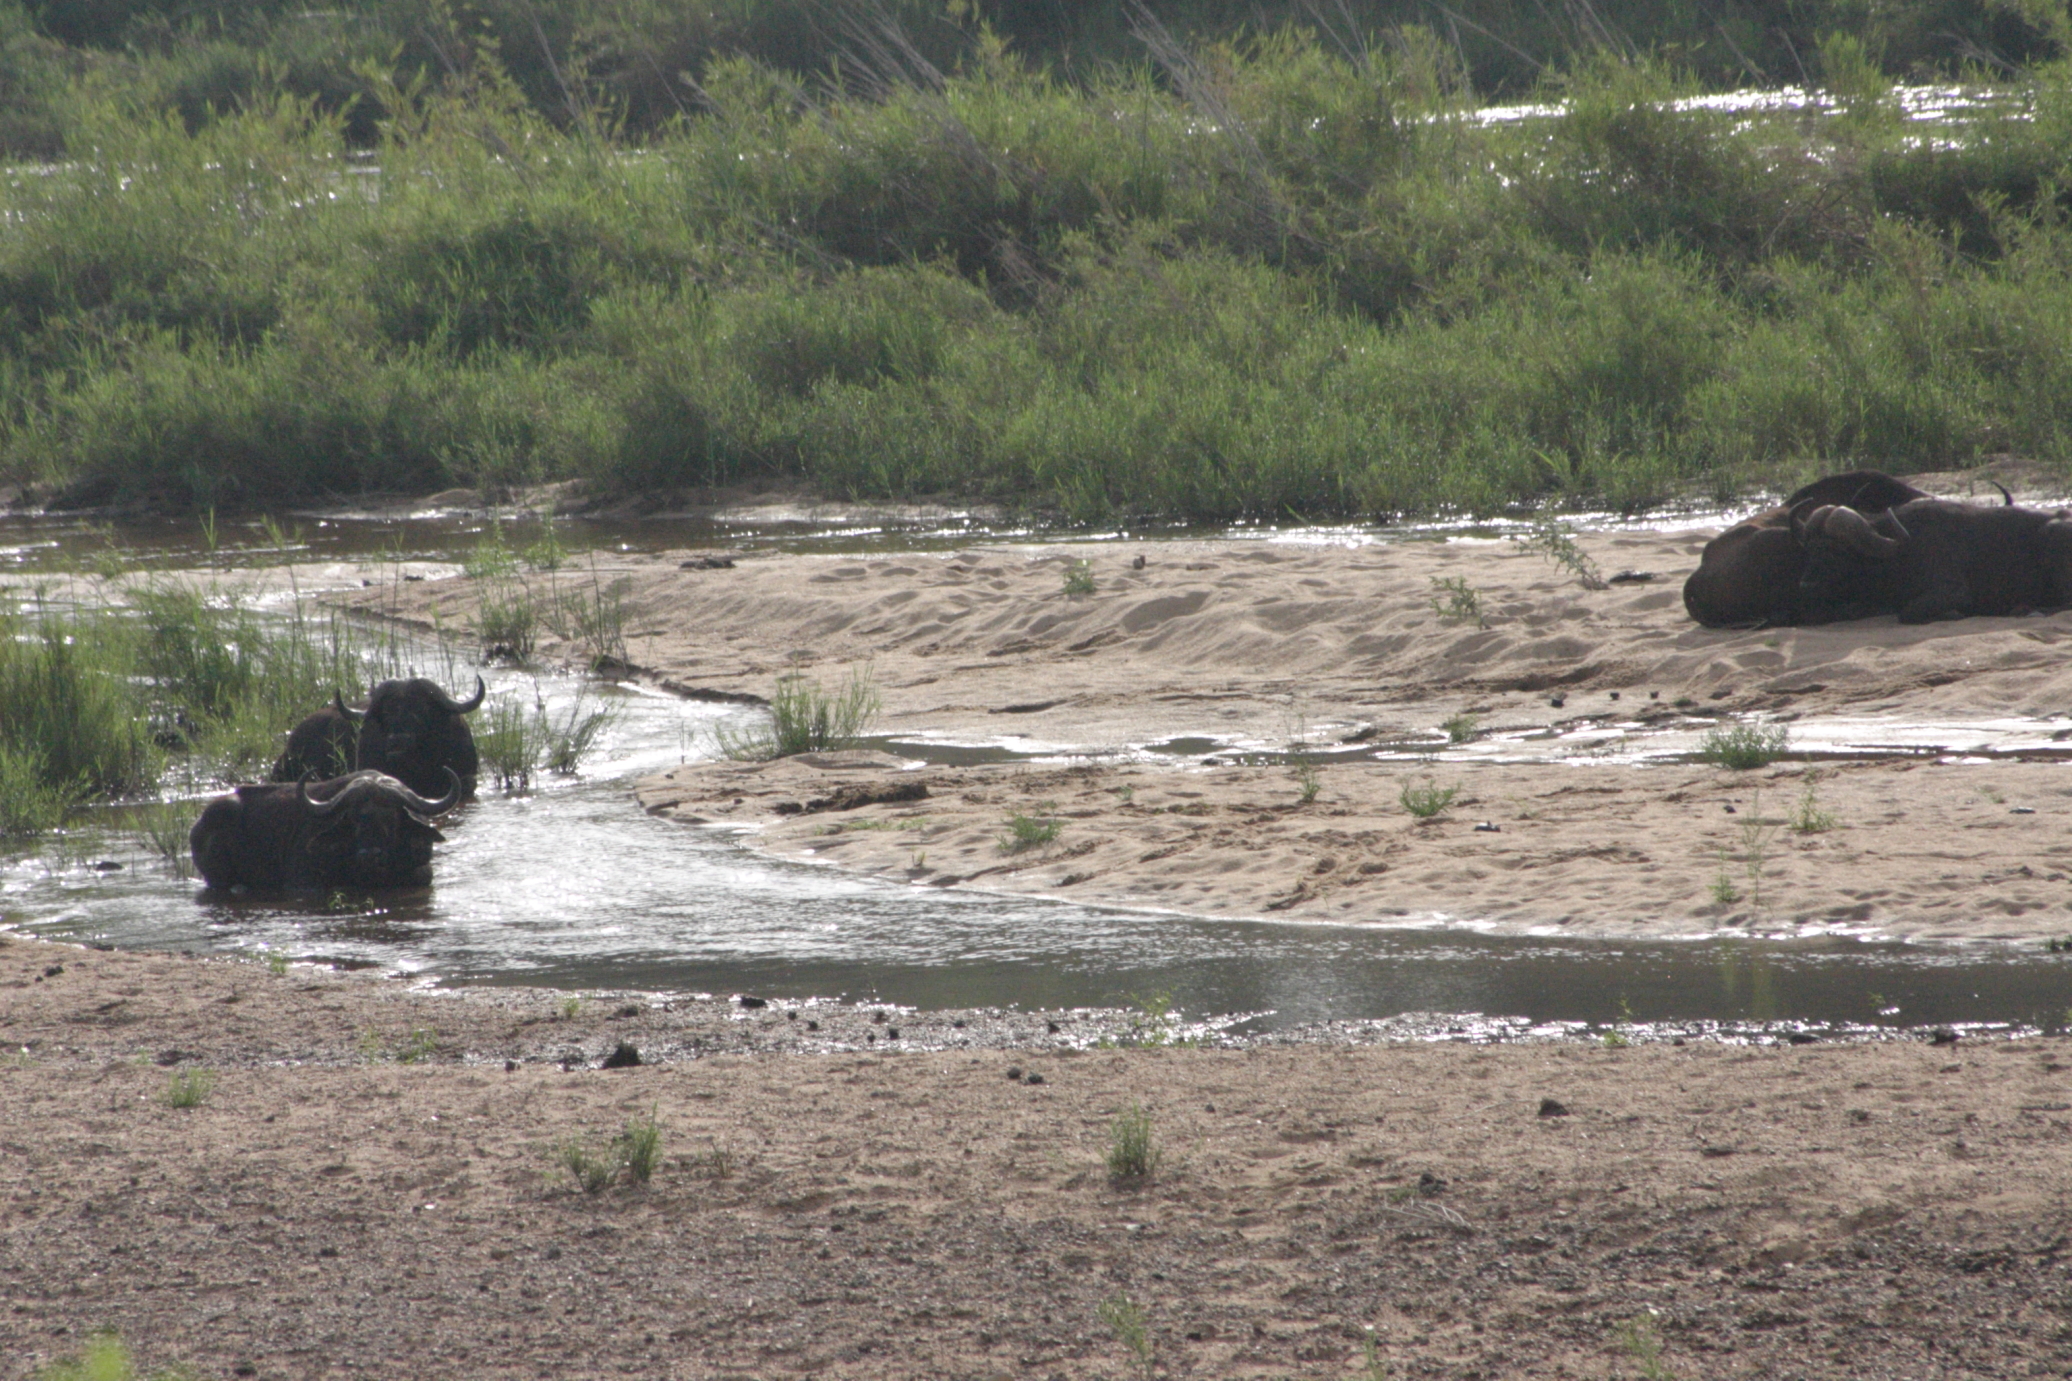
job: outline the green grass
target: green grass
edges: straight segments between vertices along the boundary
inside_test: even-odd
[[[816,680],[796,671],[779,678],[765,714],[743,728],[724,724],[714,730],[723,755],[738,760],[758,761],[810,752],[854,748],[868,732],[883,703],[866,666],[851,670],[847,680],[829,691]]]
[[[1359,43],[1304,8],[1167,3],[1159,11],[1199,61],[1145,48],[1110,9],[1043,24],[982,2],[959,18],[893,0],[945,79],[845,67],[831,95],[829,33],[789,1],[708,11],[672,4],[480,5],[462,27],[426,3],[346,4],[347,24],[267,6],[227,29],[76,24],[54,49],[34,17],[127,7],[0,7],[1,142],[74,155],[0,190],[0,477],[62,501],[246,511],[327,495],[469,486],[495,496],[562,479],[651,501],[742,482],[799,485],[840,497],[981,499],[1067,521],[1276,519],[1648,504],[1866,463],[1906,472],[2012,451],[2072,471],[2072,234],[2049,202],[2072,145],[2072,82],[2049,24],[1964,0],[1855,9],[1815,0],[1779,26],[1617,0],[1607,10],[1632,44],[1606,50],[1559,7],[1475,0],[1476,23],[1437,37],[1396,0],[1355,5]],[[1985,120],[1922,141],[1881,94],[1890,73],[1961,68],[1960,35],[2019,64],[2002,88],[2031,118]],[[1743,81],[1738,50],[1778,82],[1806,61],[1842,98],[1837,117],[1731,115],[1670,104],[1710,83]],[[624,658],[624,587],[579,583],[538,617],[600,658]],[[1455,116],[1497,89],[1567,102],[1565,118],[1482,125]],[[492,530],[476,566],[560,568],[559,556]],[[981,37],[981,15],[1025,49]],[[560,50],[566,91],[542,64]]]
[[[178,1381],[189,1374],[181,1370],[153,1373],[148,1377],[140,1371],[120,1338],[112,1333],[101,1333],[91,1338],[77,1356],[52,1363],[34,1372],[35,1381]]]
[[[617,1182],[646,1186],[661,1163],[663,1132],[653,1112],[645,1118],[630,1119],[622,1131],[600,1150],[589,1138],[571,1137],[556,1143],[549,1151],[553,1169],[585,1194],[597,1196]],[[713,1178],[726,1174],[724,1153],[714,1152]]]
[[[1766,728],[1760,725],[1737,724],[1712,728],[1701,740],[1697,753],[1701,761],[1732,770],[1750,770],[1769,765],[1789,750],[1789,730],[1781,725]]]
[[[1155,1374],[1155,1349],[1149,1326],[1149,1315],[1142,1305],[1130,1299],[1127,1293],[1120,1293],[1100,1303],[1098,1316],[1130,1353],[1141,1375],[1148,1378]]]
[[[1149,1113],[1133,1100],[1128,1110],[1117,1116],[1111,1124],[1105,1164],[1112,1179],[1128,1182],[1145,1182],[1156,1175],[1162,1163],[1163,1155],[1154,1135],[1152,1119]]]
[[[580,693],[560,716],[550,712],[536,687],[531,708],[514,696],[500,696],[487,704],[473,734],[482,765],[507,795],[530,792],[535,777],[543,771],[565,776],[575,774],[594,750],[601,735],[618,719],[617,707],[607,704],[591,708]]]
[[[1018,811],[1012,813],[1006,823],[1007,833],[999,841],[999,848],[1002,853],[1015,854],[1049,845],[1059,837],[1064,823],[1053,814],[1055,802],[1042,802],[1037,808],[1040,814],[1032,815]]]
[[[177,1109],[190,1109],[199,1106],[209,1097],[218,1079],[214,1071],[198,1068],[187,1068],[174,1073],[161,1097],[166,1106]]]
[[[1458,785],[1440,787],[1428,779],[1420,783],[1405,782],[1399,793],[1399,802],[1407,812],[1420,819],[1434,818],[1451,805],[1461,789]]]

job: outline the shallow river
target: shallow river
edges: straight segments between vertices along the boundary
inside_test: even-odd
[[[386,899],[377,908],[213,900],[118,830],[91,832],[0,864],[0,902],[8,926],[133,948],[265,952],[418,974],[445,982],[866,998],[921,1007],[1124,1005],[1169,1000],[1189,1016],[1245,1015],[1244,1030],[1425,1011],[1568,1021],[1778,1020],[1845,1023],[2062,1022],[2072,1001],[2072,959],[2025,948],[1902,945],[1845,938],[1647,942],[1487,937],[1465,929],[1368,929],[1330,925],[1196,920],[867,880],[752,853],[733,834],[647,818],[630,799],[629,780],[709,750],[711,724],[729,709],[525,672],[488,671],[493,694],[541,695],[555,709],[579,695],[610,698],[619,715],[579,777],[546,780],[531,796],[485,795],[451,824],[430,892]],[[658,549],[702,542],[865,549],[956,544],[985,534],[955,520],[921,527],[669,524],[566,531],[572,543]],[[450,560],[475,540],[479,523],[434,515],[406,523],[306,522],[294,552],[233,552],[233,560],[319,559],[377,552]],[[109,537],[106,530],[49,522],[0,526],[0,559],[19,585]],[[207,544],[191,526],[165,524],[119,532],[130,558],[171,568],[193,565]],[[1612,727],[1569,751],[1660,753],[1682,747]],[[1439,535],[1435,530],[1344,531],[1252,534],[1257,540],[1395,540]],[[1946,726],[1968,742],[2048,738],[2049,725]],[[1836,743],[1873,750],[1892,737],[1871,723],[1829,729]],[[1166,752],[1229,755],[1233,746],[1207,740],[1164,745]],[[1473,749],[1508,755],[1560,751],[1561,743],[1521,743]],[[261,542],[243,529],[216,535],[225,547]],[[1946,740],[1933,726],[1907,726],[1920,744]],[[440,671],[444,654],[427,647],[425,670]],[[953,748],[899,746],[945,758]]]

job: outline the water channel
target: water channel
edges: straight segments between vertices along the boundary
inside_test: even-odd
[[[76,832],[56,844],[0,858],[0,911],[6,927],[127,948],[260,953],[410,974],[441,983],[859,998],[922,1008],[1115,1006],[1167,997],[1189,1016],[1227,1015],[1249,1031],[1424,1012],[1520,1017],[1543,1023],[1766,1021],[1852,1025],[2061,1024],[2072,1001],[2072,958],[2025,947],[1904,944],[1833,935],[1797,940],[1715,938],[1662,942],[1480,935],[1469,925],[1407,929],[1207,920],[883,882],[754,853],[734,834],[646,817],[630,798],[629,781],[710,750],[712,723],[739,710],[556,674],[489,668],[492,694],[538,697],[559,714],[580,696],[614,705],[616,717],[578,776],[544,779],[530,795],[485,794],[450,827],[429,892],[353,901],[215,899],[117,828]],[[481,537],[480,517],[432,512],[402,520],[305,519],[286,546],[264,550],[256,529],[216,533],[229,556],[188,523],[107,528],[49,519],[0,525],[0,579],[18,592],[100,544],[119,540],[130,563],[175,571],[215,561],[310,563],[370,555],[453,561]],[[952,516],[937,522],[650,523],[566,528],[570,544],[648,551],[702,544],[856,551],[1045,539]],[[1835,752],[1919,751],[2053,740],[2048,722],[1907,727],[1838,721],[1804,727],[1803,742]],[[1672,754],[1688,747],[1637,726],[1606,725],[1566,741],[1491,741],[1463,751],[1463,759],[1585,751]],[[1243,531],[1230,540],[1352,542],[1441,539],[1458,528]],[[1164,756],[1241,756],[1248,747],[1205,738],[1138,747]],[[943,760],[998,754],[997,747],[905,742],[894,748]],[[453,671],[451,653],[427,646],[425,669]]]

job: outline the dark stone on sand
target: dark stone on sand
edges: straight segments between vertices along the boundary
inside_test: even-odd
[[[806,1029],[810,1032],[816,1032],[820,1030],[820,1024],[817,1020],[809,1019],[806,1023]]]
[[[886,1033],[888,1040],[900,1040],[900,1030],[896,1027],[888,1027]]]
[[[155,1063],[161,1067],[173,1067],[183,1062],[199,1058],[195,1053],[185,1051],[176,1047],[159,1053],[155,1058]]]
[[[1808,1032],[1794,1031],[1787,1034],[1787,1041],[1793,1045],[1806,1045],[1817,1043],[1821,1037],[1813,1033]]]
[[[1011,1066],[1006,1069],[1006,1078],[1012,1081],[1019,1081],[1023,1075],[1023,1070],[1018,1066]]]
[[[610,1054],[605,1057],[600,1066],[605,1069],[613,1069],[635,1067],[644,1063],[637,1049],[630,1043],[621,1039]]]
[[[1047,1021],[1047,1027],[1049,1034],[1061,1034],[1061,1026],[1055,1021]]]
[[[1029,1073],[1024,1081],[1028,1085],[1040,1085],[1046,1082],[1042,1073]]]
[[[516,1072],[518,1065],[516,1060],[512,1059],[507,1059],[504,1063],[504,1069],[506,1073]]]
[[[1931,1034],[1931,1044],[1939,1046],[1944,1045],[1954,1045],[1960,1040],[1959,1033],[1949,1027],[1936,1027]]]
[[[1544,1118],[1569,1116],[1570,1112],[1566,1105],[1555,1099],[1548,1097],[1542,1099],[1538,1109],[1538,1116]]]
[[[737,995],[737,1001],[741,1007],[749,1009],[759,1009],[767,1006],[767,1000],[762,997],[745,995]]]
[[[43,977],[50,978],[62,975],[65,971],[64,964],[54,964],[45,968],[43,972]]]
[[[1737,1149],[1732,1146],[1724,1144],[1709,1144],[1701,1148],[1701,1155],[1708,1158],[1721,1158],[1734,1155]]]

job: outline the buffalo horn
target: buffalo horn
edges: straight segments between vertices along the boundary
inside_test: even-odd
[[[1875,559],[1886,559],[1896,553],[1902,543],[1901,539],[1887,537],[1877,532],[1863,514],[1847,506],[1836,506],[1825,511],[1824,522],[1816,524],[1809,520],[1809,527],[1814,527],[1843,546],[1860,555]]]
[[[442,710],[463,715],[471,713],[480,707],[486,695],[486,685],[478,673],[476,694],[469,700],[464,702],[457,702],[441,688],[437,688],[437,702]]]
[[[364,718],[365,712],[351,709],[344,703],[341,692],[334,688],[334,708],[349,721],[358,722]]]
[[[444,814],[458,804],[462,789],[458,775],[450,767],[442,769],[449,779],[449,792],[435,800],[428,800],[388,775],[371,769],[356,772],[346,779],[344,785],[327,799],[319,800],[310,795],[307,779],[297,784],[302,801],[312,814],[320,818],[332,814],[350,799],[373,792],[380,792],[394,797],[414,813],[429,817]]]
[[[1803,544],[1810,521],[1810,515],[1818,508],[1827,507],[1819,505],[1817,499],[1805,499],[1792,507],[1789,514],[1789,526],[1794,539]]]
[[[2004,506],[2013,506],[2013,500],[2010,492],[2002,485],[1993,480],[1993,486],[2003,494]]]

